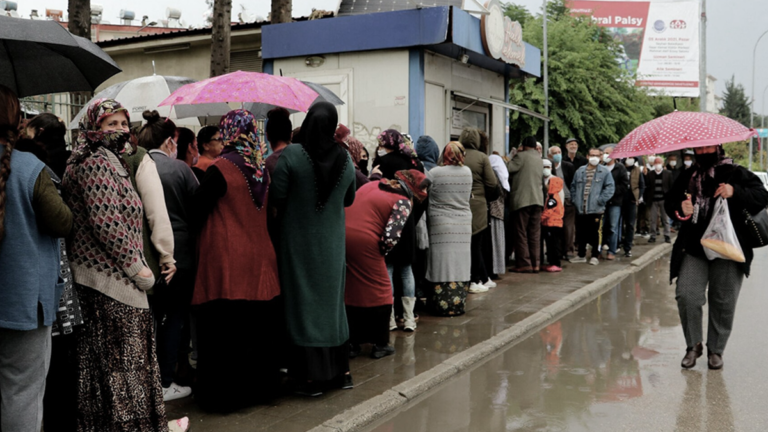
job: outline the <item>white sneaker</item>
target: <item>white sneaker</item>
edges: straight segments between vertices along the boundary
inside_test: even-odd
[[[184,398],[189,396],[193,393],[191,387],[180,386],[174,382],[167,388],[163,388],[163,399],[165,402]]]
[[[487,286],[478,284],[473,282],[470,286],[469,291],[469,293],[484,293],[488,291],[489,289]]]
[[[586,263],[587,261],[585,257],[577,257],[579,256],[572,258],[568,261],[571,263]]]
[[[497,287],[497,284],[493,281],[491,279],[487,279],[489,280],[483,284],[485,286],[490,289]]]
[[[590,259],[589,264],[591,265],[595,265],[595,266],[599,264],[599,262],[598,258],[594,257]]]

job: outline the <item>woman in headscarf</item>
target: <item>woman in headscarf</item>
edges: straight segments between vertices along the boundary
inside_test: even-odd
[[[721,369],[723,365],[722,356],[732,329],[737,300],[744,276],[749,276],[751,263],[754,255],[748,239],[749,235],[743,213],[757,214],[768,206],[768,194],[759,178],[743,167],[733,164],[732,159],[726,157],[721,145],[695,148],[697,166],[681,174],[665,198],[666,212],[682,222],[673,250],[670,268],[670,282],[677,278],[676,298],[687,347],[687,351],[681,363],[682,368],[692,368],[703,352],[702,307],[706,303],[707,287],[709,302],[709,324],[707,336],[708,368]],[[731,220],[746,261],[742,263],[724,259],[707,260],[701,241],[711,219],[718,198],[726,198]]]
[[[143,255],[142,232],[143,207],[140,198],[131,184],[125,162],[120,158],[130,137],[127,109],[112,99],[99,99],[92,102],[81,122],[77,145],[68,163],[62,185],[64,199],[73,211],[74,227],[68,243],[71,271],[82,309],[84,324],[80,326],[76,350],[78,360],[78,431],[168,431],[153,333],[153,322],[145,292],[153,286],[155,279]]]
[[[359,355],[363,343],[372,343],[371,357],[378,359],[394,353],[394,348],[389,345],[389,322],[393,303],[392,288],[385,261],[385,257],[398,243],[412,209],[413,200],[425,196],[429,182],[423,174],[415,170],[396,173],[397,179],[369,183],[358,190],[355,203],[346,210],[346,234],[347,270],[345,300],[350,331],[351,357]]]
[[[510,191],[509,176],[509,171],[501,156],[493,153],[489,158],[492,168],[500,184],[502,189],[498,199],[489,203],[489,215],[491,234],[492,258],[491,257],[492,273],[495,275],[501,275],[506,273],[506,262],[505,258],[506,246],[505,241],[506,237],[504,220],[505,218],[505,202]]]
[[[373,162],[373,168],[378,167],[383,178],[392,179],[397,171],[415,169],[424,173],[424,168],[415,151],[407,145],[405,139],[401,133],[393,129],[387,129],[379,134],[377,138],[378,144],[377,152]]]
[[[208,169],[194,198],[196,214],[202,227],[198,248],[199,263],[192,302],[197,324],[198,362],[197,366],[198,378],[195,399],[204,409],[212,411],[233,411],[276,396],[279,366],[276,362],[282,315],[278,298],[280,289],[275,251],[267,229],[267,205],[270,177],[265,165],[266,144],[260,141],[254,116],[246,110],[239,109],[230,112],[221,119],[220,130],[224,146],[221,155]]]
[[[344,306],[345,254],[345,208],[353,203],[355,196],[354,166],[349,155],[334,139],[338,116],[336,109],[331,103],[321,102],[311,107],[294,141],[298,144],[287,146],[280,158],[272,181],[270,196],[278,211],[278,241],[276,247],[289,341],[292,345],[289,372],[299,383],[298,393],[317,397],[328,386],[352,388],[352,379],[349,373],[349,332]]]
[[[423,135],[416,141],[415,149],[419,159],[423,162],[426,172],[436,167],[439,159],[439,149],[437,144],[431,136]]]
[[[471,258],[472,212],[470,208],[473,180],[471,170],[464,165],[465,150],[461,143],[453,141],[447,144],[443,152],[442,165],[429,171],[428,176],[431,181],[430,198],[428,211],[429,245],[426,278],[432,288],[429,299],[430,308],[434,314],[445,316],[460,315],[464,313],[464,307],[470,280]]]
[[[364,147],[362,143],[354,137],[348,136],[343,144],[344,147],[350,155],[355,166],[355,172],[356,188],[359,189],[370,181],[366,175],[361,170],[359,165],[363,162],[367,164],[367,160],[363,161]]]

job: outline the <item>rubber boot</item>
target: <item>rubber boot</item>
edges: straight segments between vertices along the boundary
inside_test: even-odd
[[[391,315],[390,319],[389,328],[390,331],[393,331],[398,329],[397,323],[395,317],[394,306],[393,306],[391,311]]]
[[[414,310],[416,299],[415,297],[402,297],[403,313],[404,322],[404,326],[403,330],[407,332],[413,332],[417,326],[414,315]]]

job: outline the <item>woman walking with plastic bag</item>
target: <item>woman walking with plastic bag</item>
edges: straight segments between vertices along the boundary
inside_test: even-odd
[[[707,301],[705,294],[708,286],[709,314],[709,325],[707,335],[708,365],[710,369],[720,369],[723,365],[722,355],[732,329],[737,299],[744,276],[748,276],[753,255],[746,230],[744,210],[754,215],[768,206],[768,193],[755,175],[726,157],[721,146],[708,146],[695,149],[697,166],[681,174],[666,197],[665,205],[667,213],[683,223],[673,250],[670,273],[671,281],[677,278],[676,298],[687,346],[687,352],[681,363],[682,368],[692,368],[703,351],[702,308]],[[725,254],[732,259],[716,258],[711,249],[707,249],[701,244],[711,238],[710,221],[722,231],[729,231],[728,218],[737,240],[727,244],[733,249],[741,249],[744,258]],[[729,241],[727,235],[719,238],[721,243]],[[719,210],[728,208],[727,216]]]

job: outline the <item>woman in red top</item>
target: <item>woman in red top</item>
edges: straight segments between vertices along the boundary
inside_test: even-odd
[[[280,292],[276,255],[267,230],[267,194],[270,178],[264,162],[265,144],[259,141],[254,115],[244,110],[233,110],[221,119],[220,130],[225,146],[220,156],[207,170],[194,199],[202,228],[198,244],[198,269],[192,304],[197,319],[198,363],[198,384],[195,398],[204,409],[215,411],[231,411],[274,397],[279,380],[278,347],[280,332],[274,326],[283,319],[276,313],[283,308],[277,303]]]
[[[346,209],[346,261],[347,265],[345,295],[346,310],[350,333],[351,357],[359,356],[361,343],[373,343],[371,354],[372,358],[381,358],[394,353],[394,348],[388,345],[389,337],[389,323],[393,302],[392,288],[384,257],[397,244],[410,214],[414,195],[425,196],[429,183],[424,174],[416,170],[396,172],[396,179],[366,183],[357,192],[354,204]]]

